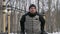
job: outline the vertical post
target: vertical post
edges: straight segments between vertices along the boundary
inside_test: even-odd
[[[6,22],[6,15],[4,11],[3,14],[3,32],[7,31],[5,30]]]
[[[6,10],[5,12],[6,8],[6,6],[5,8],[6,4],[5,0],[3,0],[2,5],[3,10],[2,8],[3,12],[3,32],[6,32],[5,28],[6,26]]]
[[[8,9],[8,34],[10,34],[10,13]]]
[[[39,0],[38,1],[38,13],[40,8],[39,7]]]

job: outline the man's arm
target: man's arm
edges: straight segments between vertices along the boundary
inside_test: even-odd
[[[21,31],[23,34],[24,34],[24,25],[25,19],[25,15],[23,15],[20,21]]]
[[[41,23],[41,32],[44,32],[44,29],[45,21],[43,17],[43,16],[40,15],[39,19]]]

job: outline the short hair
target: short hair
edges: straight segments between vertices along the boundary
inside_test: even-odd
[[[30,10],[31,7],[35,7],[36,10],[36,6],[33,4],[32,3],[29,7]]]

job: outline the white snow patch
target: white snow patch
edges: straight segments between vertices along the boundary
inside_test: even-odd
[[[52,33],[47,33],[50,34],[60,34],[60,32],[54,32]]]
[[[60,34],[60,32],[54,32],[52,33],[47,33],[50,34]],[[18,34],[16,33],[9,33],[12,34]],[[26,34],[26,33],[25,32],[25,34]]]

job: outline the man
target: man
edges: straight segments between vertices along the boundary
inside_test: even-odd
[[[21,29],[21,33],[25,34],[25,32],[28,34],[47,34],[43,32],[45,32],[44,29],[45,21],[42,15],[39,15],[37,12],[36,6],[33,4],[32,3],[29,7],[29,12],[22,16],[21,21],[20,19]]]

